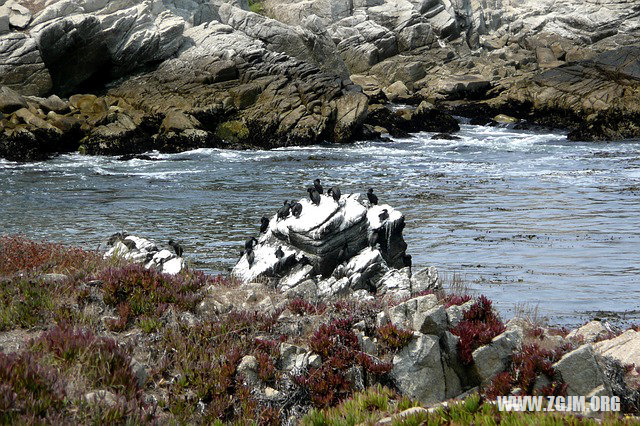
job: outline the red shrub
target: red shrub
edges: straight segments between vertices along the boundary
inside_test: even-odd
[[[315,305],[300,298],[295,298],[289,302],[288,307],[291,312],[297,315],[314,315],[318,314],[320,315],[325,312],[327,308],[325,304],[322,303]]]
[[[410,330],[401,329],[390,323],[382,326],[377,329],[377,333],[379,337],[381,342],[385,344],[388,348],[392,350],[396,350],[402,348],[408,344],[413,336],[413,332]]]
[[[465,311],[462,321],[455,327],[450,332],[460,338],[458,346],[459,355],[463,363],[470,366],[473,362],[472,352],[477,348],[483,345],[490,343],[493,338],[504,332],[506,328],[496,315],[492,308],[492,302],[483,296],[480,296],[477,302],[471,306],[469,310]]]
[[[511,373],[507,372],[502,372],[497,375],[492,381],[489,387],[485,391],[486,397],[490,400],[495,400],[499,396],[504,396],[509,395],[514,384],[512,378]]]
[[[20,273],[36,274],[54,272],[69,273],[84,269],[101,262],[100,256],[94,252],[90,252],[77,248],[71,248],[58,244],[42,242],[36,242],[20,236],[0,236],[0,272],[0,276],[10,276]]]
[[[17,354],[5,354],[0,351],[0,424],[18,424],[31,418],[31,422],[37,423],[36,419],[44,417],[62,409],[64,404],[65,396],[64,383],[54,370],[38,364],[37,357],[28,352]]]
[[[467,295],[461,295],[449,294],[451,295],[446,295],[442,300],[446,309],[452,306],[458,306],[463,304],[467,302],[472,299],[471,296]]]

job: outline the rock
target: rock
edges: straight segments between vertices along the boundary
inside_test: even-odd
[[[437,269],[434,267],[430,267],[419,270],[411,276],[411,290],[413,294],[418,293],[429,290],[435,290],[441,288],[441,284],[439,278]]]
[[[446,389],[444,373],[441,361],[440,347],[437,337],[419,334],[404,348],[393,357],[393,368],[391,372],[402,394],[412,399],[417,400],[424,404],[432,404],[444,400],[446,395]]]
[[[468,310],[475,302],[474,300],[470,300],[460,305],[453,305],[446,309],[448,323],[450,329],[458,325],[460,321],[462,321],[464,314],[464,312]]]
[[[144,388],[145,383],[148,376],[147,366],[141,363],[134,359],[132,359],[130,365],[132,371],[137,380],[138,384],[140,388]]]
[[[46,113],[47,112],[52,111],[59,114],[64,114],[69,112],[69,107],[66,102],[62,100],[56,95],[52,95],[47,98],[38,100],[38,104],[42,110]]]
[[[109,391],[105,390],[99,390],[95,391],[89,392],[84,395],[85,401],[91,404],[104,404],[110,407],[117,405],[117,399],[116,395]]]
[[[407,297],[411,296],[412,293],[411,282],[410,278],[404,273],[396,269],[391,269],[380,279],[376,285],[377,289],[376,294],[387,294],[392,295],[398,298]]]
[[[335,130],[335,138],[336,142],[345,142],[350,141],[357,132],[366,117],[368,108],[368,99],[365,94],[354,92],[346,94],[338,99],[336,103],[336,114],[337,114]]]
[[[47,274],[42,275],[42,280],[47,284],[59,284],[63,283],[69,279],[68,275],[56,273],[49,273]]]
[[[260,382],[258,375],[258,363],[256,357],[249,355],[245,355],[241,360],[237,368],[237,374],[244,377],[244,382],[251,387],[257,386]]]
[[[384,89],[383,90],[387,98],[392,102],[396,101],[400,99],[404,99],[408,98],[410,94],[408,89],[405,84],[401,81],[397,81],[392,84]]]
[[[13,2],[9,7],[10,8],[9,23],[11,26],[19,30],[25,29],[29,24],[31,22],[32,16],[29,10],[25,7],[17,3]]]
[[[180,273],[186,266],[183,258],[176,255],[167,249],[160,250],[154,242],[143,238],[124,234],[114,234],[110,239],[109,244],[111,247],[103,256],[105,259],[111,257],[121,257],[132,262],[144,264],[146,269],[154,269],[160,272],[174,275]]]
[[[494,122],[501,123],[510,124],[517,123],[519,120],[516,118],[504,114],[500,114],[493,117]]]
[[[568,386],[567,391],[567,395],[585,396],[590,395],[594,392],[600,395],[612,395],[610,384],[604,372],[598,363],[593,347],[589,344],[585,344],[577,349],[563,356],[558,362],[553,365],[554,369]]]
[[[511,330],[508,330],[494,338],[488,345],[482,346],[473,351],[474,370],[480,379],[482,383],[486,384],[490,382],[493,377],[499,373],[506,370],[508,363],[513,352],[521,347],[523,338],[523,333],[522,329],[518,327]]]
[[[4,86],[0,86],[0,112],[7,114],[18,110],[22,108],[28,108],[28,104],[24,98],[16,92],[8,87]]]
[[[600,321],[590,321],[590,322],[577,329],[571,331],[566,337],[569,339],[582,338],[584,343],[592,343],[605,338],[613,334],[611,329],[608,324],[604,324]]]
[[[0,37],[0,85],[5,85],[19,92],[24,95],[44,95],[52,88],[52,82],[49,72],[46,68],[40,53],[34,39],[23,33],[13,32]]]
[[[640,366],[640,332],[630,329],[618,336],[609,340],[605,340],[595,343],[594,347],[596,352],[601,355],[610,357],[618,361],[623,365],[635,364],[636,366]]]
[[[316,274],[326,277],[317,283],[317,296],[324,297],[360,290],[376,291],[377,284],[390,267],[400,263],[406,246],[402,237],[404,218],[401,213],[387,205],[365,207],[359,200],[359,194],[344,194],[338,204],[330,196],[322,195],[318,207],[305,198],[299,201],[303,208],[299,218],[291,216],[280,220],[275,215],[270,221],[270,226],[253,250],[254,261],[250,266],[245,254],[233,269],[233,274],[248,283],[258,277],[278,277],[277,286],[285,292]],[[385,239],[379,238],[379,249],[370,249],[368,241],[374,230]],[[379,217],[382,209],[386,209],[389,217],[381,224]],[[275,251],[280,246],[285,254],[281,260],[276,257]],[[338,258],[346,244],[347,250]]]
[[[439,305],[427,310],[418,310],[413,317],[413,329],[424,334],[439,335],[445,332],[448,329],[447,314],[443,305]]]
[[[280,344],[280,354],[283,370],[295,374],[297,374],[303,371],[309,367],[317,368],[321,366],[321,359],[317,354],[313,354],[301,347],[285,343]]]

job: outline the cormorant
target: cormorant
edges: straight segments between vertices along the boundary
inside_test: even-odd
[[[281,246],[279,246],[276,251],[275,254],[278,259],[282,259],[284,257],[284,253]]]
[[[263,216],[261,219],[260,233],[265,233],[267,230],[269,226],[269,220],[267,217]]]
[[[314,182],[314,188],[319,194],[323,194],[323,188],[321,184],[320,183],[320,179],[315,179]]]
[[[278,219],[286,219],[288,216],[290,212],[291,206],[288,201],[289,200],[285,200],[282,207],[278,210],[277,215]]]
[[[293,204],[291,208],[291,213],[292,213],[294,217],[299,218],[300,215],[302,211],[303,205],[297,202]]]
[[[320,195],[317,190],[313,187],[309,187],[308,189],[309,197],[313,204],[318,205],[320,204],[321,199]]]
[[[332,196],[335,201],[338,203],[341,197],[341,192],[339,187],[336,186],[331,188],[327,191],[327,195],[328,195]]]
[[[109,237],[107,244],[112,247],[115,243],[115,242],[124,240],[129,234],[126,232],[117,232],[119,233],[115,233]]]
[[[129,250],[133,250],[137,249],[137,247],[136,243],[132,240],[123,239],[122,242]]]
[[[376,244],[378,243],[379,237],[379,231],[378,229],[374,229],[372,232],[372,233],[369,238],[369,245],[371,248],[375,248]]]
[[[377,205],[378,203],[378,197],[373,193],[373,189],[371,188],[370,188],[367,193],[367,197],[371,205]]]
[[[381,213],[379,214],[379,218],[381,223],[388,219],[389,217],[389,215],[387,209],[383,209]]]
[[[182,257],[183,251],[183,250],[182,246],[178,243],[170,239],[168,243],[173,249],[175,253],[178,257]]]
[[[255,255],[253,250],[252,249],[248,249],[246,253],[247,261],[250,268],[253,264],[255,259]]]
[[[412,272],[412,256],[410,255],[406,255],[405,253],[402,258],[404,267],[408,267],[409,269],[409,275],[411,278]]]
[[[258,241],[255,237],[252,237],[246,241],[245,244],[245,251],[247,252],[253,249],[254,246],[257,245]]]

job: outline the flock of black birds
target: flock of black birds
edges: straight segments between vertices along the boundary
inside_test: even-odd
[[[303,208],[302,204],[298,202],[290,203],[289,200],[285,200],[282,207],[277,210],[277,220],[286,220],[291,214],[296,218],[300,217]],[[318,206],[321,201],[321,195],[324,194],[324,189],[321,183],[320,179],[315,179],[312,186],[307,188],[309,199],[314,205]],[[254,248],[258,242],[255,237],[252,237],[245,242],[245,250],[240,252],[240,257],[246,254],[248,263],[251,268],[255,260]],[[333,186],[327,190],[327,195],[332,197],[335,202],[339,203],[342,194],[339,186]],[[370,205],[378,205],[378,198],[374,193],[373,189],[370,188],[366,194],[369,201]],[[263,234],[269,229],[270,220],[265,216],[261,217],[260,233]],[[383,209],[379,216],[382,222],[390,217],[387,210]],[[376,237],[372,241],[373,235],[369,240],[370,244],[373,248],[379,239],[376,232]],[[345,258],[348,251],[346,244],[341,251],[340,258]],[[276,256],[280,259],[285,256],[280,246],[276,252]]]

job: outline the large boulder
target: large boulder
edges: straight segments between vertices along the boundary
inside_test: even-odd
[[[49,92],[52,87],[52,83],[50,75],[43,61],[35,40],[26,34],[13,32],[0,37],[0,85],[5,85],[15,90],[24,95],[43,95]]]
[[[110,247],[104,255],[104,258],[119,257],[132,262],[137,263],[144,264],[146,269],[153,269],[163,273],[174,275],[182,271],[185,267],[184,259],[167,249],[159,249],[155,243],[146,239],[122,233],[118,233],[110,237],[108,244]]]
[[[563,356],[553,367],[567,385],[567,395],[584,396],[598,396],[605,395],[612,396],[611,384],[599,362],[598,363],[597,355],[590,344],[586,344],[573,351]]]
[[[610,357],[620,362],[621,364],[626,365],[634,364],[636,366],[640,366],[640,332],[630,329],[618,336],[609,340],[605,340],[595,343],[594,347],[596,352],[601,355]]]
[[[317,295],[323,297],[363,290],[373,293],[393,295],[398,297],[407,296],[413,293],[407,270],[399,270],[404,266],[406,245],[402,236],[404,218],[402,214],[388,205],[371,205],[367,202],[361,202],[359,194],[344,194],[337,202],[329,195],[321,195],[317,206],[307,199],[300,200],[302,211],[298,218],[290,214],[285,218],[272,217],[266,230],[249,252],[244,254],[233,269],[233,274],[246,283],[261,278],[275,279],[275,286],[282,291],[295,293],[297,285],[310,280],[316,282]]]
[[[393,368],[391,373],[403,395],[426,404],[433,404],[444,400],[446,396],[446,380],[441,359],[440,343],[438,337],[416,333],[414,337],[409,344],[395,355],[393,359]]]
[[[499,373],[506,370],[508,366],[513,352],[521,347],[523,338],[523,330],[519,327],[514,327],[495,337],[488,345],[482,346],[473,351],[474,368],[475,372],[482,383],[487,384]]]

